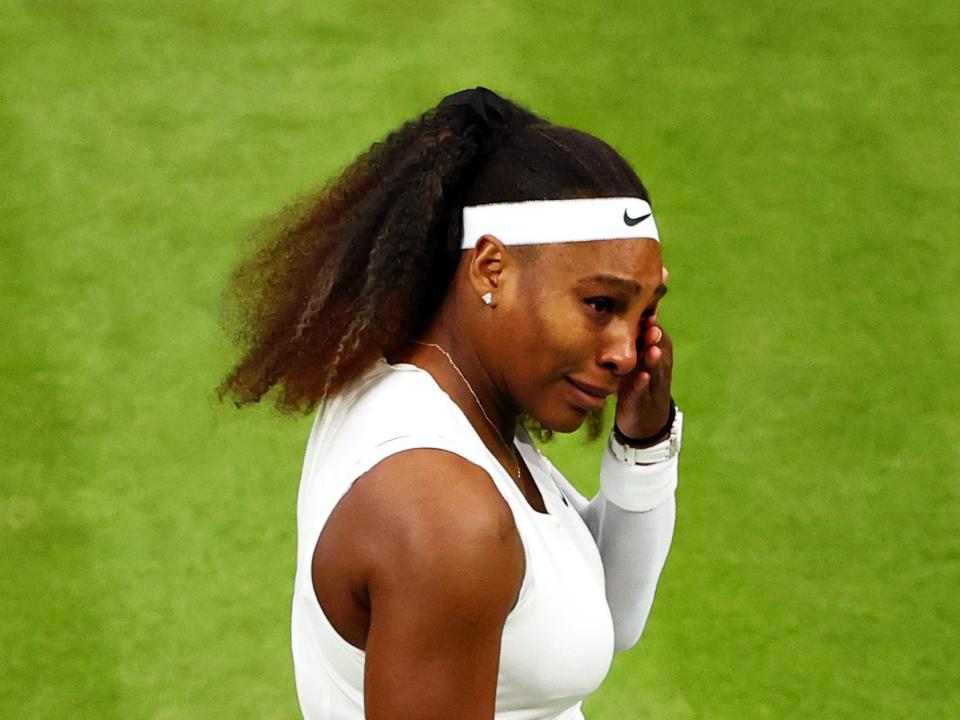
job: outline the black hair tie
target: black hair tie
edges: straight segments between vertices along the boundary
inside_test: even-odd
[[[464,105],[472,109],[487,128],[494,130],[503,130],[508,126],[512,115],[512,109],[506,101],[494,92],[484,87],[479,86],[475,88],[463,90],[447,96],[441,100],[437,107],[459,106]]]

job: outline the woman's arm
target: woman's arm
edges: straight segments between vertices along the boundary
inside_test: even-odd
[[[365,716],[373,720],[428,720],[439,719],[490,720],[494,715],[501,637],[506,618],[517,599],[524,573],[524,553],[510,510],[485,471],[454,454],[436,450],[411,450],[389,457],[358,480],[334,513],[346,510],[349,516],[339,518],[352,528],[353,541],[364,544],[357,593],[369,598],[370,616],[366,645],[364,694]]]
[[[601,474],[601,490],[590,501],[577,491],[551,463],[550,469],[565,495],[584,520],[597,543],[604,568],[607,598],[614,621],[616,651],[632,648],[640,638],[651,610],[657,585],[672,541],[676,512],[674,491],[677,485],[678,457],[652,466],[623,468],[611,463],[611,458],[605,457]],[[613,502],[603,490],[604,480],[632,483],[653,490],[642,498],[644,502],[624,503],[644,510],[627,509]],[[614,479],[615,472],[621,475]]]

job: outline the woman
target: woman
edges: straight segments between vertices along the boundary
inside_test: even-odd
[[[272,228],[269,242],[236,271],[231,288],[240,301],[242,336],[249,347],[221,389],[241,403],[257,401],[274,386],[282,408],[309,411],[322,403],[308,442],[298,502],[298,558],[293,605],[293,649],[299,699],[306,719],[581,719],[581,700],[600,685],[615,651],[632,647],[644,626],[672,537],[681,416],[670,399],[672,347],[656,316],[665,289],[659,238],[645,188],[627,163],[607,145],[586,133],[553,125],[484,88],[458,92],[376,144],[318,196],[296,209],[292,221]],[[596,436],[604,400],[616,393],[616,425],[601,466],[601,491],[589,502],[536,449],[527,430],[573,432],[586,421]]]

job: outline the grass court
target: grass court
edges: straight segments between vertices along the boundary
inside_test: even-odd
[[[144,2],[140,0],[12,0],[0,5],[0,428],[0,715],[10,719],[296,718],[288,629],[295,547],[295,492],[309,421],[280,419],[267,408],[239,411],[215,402],[214,389],[235,354],[217,326],[218,295],[250,229],[297,194],[315,187],[390,129],[457,89],[484,84],[558,122],[589,130],[614,145],[633,163],[652,193],[671,277],[662,317],[677,345],[675,396],[687,415],[676,536],[649,625],[638,647],[617,659],[607,683],[585,704],[588,719],[731,720],[762,718],[946,718],[960,716],[960,382],[960,202],[959,5],[949,0],[671,3],[480,0],[473,2]],[[567,436],[547,449],[576,485],[592,493],[601,448]]]

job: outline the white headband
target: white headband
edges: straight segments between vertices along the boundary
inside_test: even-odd
[[[640,198],[620,197],[501,203],[464,207],[462,249],[472,249],[483,235],[493,235],[506,245],[554,243],[631,238],[649,238],[660,241],[657,227],[649,204]]]

